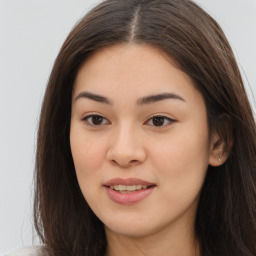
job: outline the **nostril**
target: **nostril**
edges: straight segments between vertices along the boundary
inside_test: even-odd
[[[130,163],[136,163],[138,161],[136,160],[131,160]]]
[[[117,161],[113,159],[112,161],[111,159],[111,164],[114,166],[118,166],[116,165],[124,167],[129,167],[134,165],[138,163],[140,161],[136,160],[131,160],[126,162],[118,161]]]
[[[114,166],[119,164],[114,160],[111,160],[111,162]]]

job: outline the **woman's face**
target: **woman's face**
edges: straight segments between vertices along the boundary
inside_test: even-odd
[[[93,211],[104,224],[107,234],[116,234],[128,236],[139,237],[162,232],[176,232],[177,236],[193,227],[200,190],[204,181],[208,165],[216,163],[217,159],[213,152],[213,143],[209,141],[206,107],[202,96],[195,88],[189,76],[176,68],[165,54],[147,45],[126,44],[106,48],[92,55],[84,64],[79,71],[75,82],[73,94],[70,137],[71,149],[78,181],[82,192],[87,202]]]

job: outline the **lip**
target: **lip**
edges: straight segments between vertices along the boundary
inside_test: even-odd
[[[105,187],[107,194],[110,199],[116,203],[123,205],[130,205],[135,204],[141,201],[147,197],[152,193],[156,186],[156,184],[150,182],[135,178],[121,179],[123,178],[115,178],[106,182],[103,186]],[[132,185],[145,185],[150,186],[149,188],[145,189],[138,190],[133,192],[129,192],[123,193],[116,191],[110,188],[110,186],[114,186],[115,185],[127,185],[125,186]]]
[[[151,186],[156,185],[156,184],[146,181],[136,178],[129,178],[125,179],[121,178],[114,178],[110,180],[103,184],[105,186],[123,185],[127,185],[125,186],[132,185],[144,185]]]

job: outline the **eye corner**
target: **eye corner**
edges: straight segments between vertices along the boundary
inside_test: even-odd
[[[159,129],[168,127],[174,123],[178,121],[174,119],[165,115],[161,114],[157,114],[152,116],[145,122],[145,124],[153,127]]]
[[[93,113],[89,113],[91,114],[88,114],[81,118],[81,121],[85,123],[87,126],[95,128],[99,128],[103,126],[108,125],[110,124],[109,120],[100,114]]]

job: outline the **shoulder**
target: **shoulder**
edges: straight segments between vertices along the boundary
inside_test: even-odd
[[[3,255],[4,256],[45,256],[44,252],[43,254],[43,249],[44,247],[39,245],[37,246],[32,246],[26,247],[19,249],[13,251],[13,252]]]

